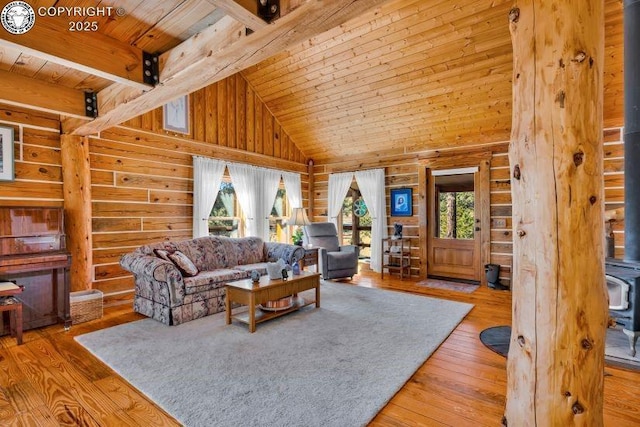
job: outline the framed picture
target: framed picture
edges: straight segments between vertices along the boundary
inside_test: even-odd
[[[412,188],[403,188],[399,189],[390,189],[391,201],[391,216],[412,216]]]
[[[185,134],[189,134],[189,98],[187,94],[163,105],[163,126],[165,130]]]
[[[13,128],[9,127],[0,126],[0,181],[14,181],[14,132]]]

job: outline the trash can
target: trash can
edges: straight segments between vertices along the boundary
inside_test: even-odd
[[[496,264],[487,264],[483,267],[485,267],[485,271],[487,280],[487,282],[493,284],[497,284],[499,281],[499,274],[500,266]]]

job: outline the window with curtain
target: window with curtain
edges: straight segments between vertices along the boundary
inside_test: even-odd
[[[286,190],[283,183],[281,181],[269,219],[269,231],[270,241],[275,242],[290,243],[289,238],[289,227],[286,226],[286,222],[290,215],[290,209]]]
[[[231,237],[240,237],[242,234],[242,218],[234,187],[228,176],[221,183],[219,192],[209,217],[209,234]]]
[[[239,237],[243,236],[243,214],[234,188],[229,175],[225,175],[221,183],[219,191],[209,217],[209,234],[231,237]],[[281,180],[269,218],[269,241],[286,243],[290,242],[290,236],[289,227],[286,226],[286,221],[290,215],[290,209],[286,190]]]

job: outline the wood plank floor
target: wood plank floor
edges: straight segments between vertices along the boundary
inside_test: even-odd
[[[73,336],[143,318],[133,312],[129,304],[106,308],[102,319],[74,326],[68,333],[59,325],[25,332],[23,346],[16,346],[15,340],[5,336],[0,338],[0,425],[31,426],[179,426],[175,420],[75,342]],[[426,288],[418,285],[416,280],[400,280],[386,276],[384,280],[364,267],[351,283],[367,287],[378,287],[471,303],[476,306],[449,337],[390,401],[369,425],[374,426],[499,426],[505,401],[506,385],[506,360],[484,347],[478,339],[479,332],[488,327],[511,324],[510,293],[481,288],[470,294]],[[613,427],[624,426],[640,426],[640,373],[607,366],[605,374],[605,425]],[[426,328],[430,325],[415,325]]]

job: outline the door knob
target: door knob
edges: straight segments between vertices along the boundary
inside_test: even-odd
[[[480,227],[475,227],[475,231],[480,231]]]

